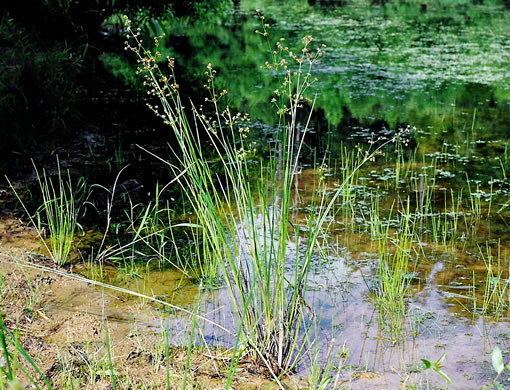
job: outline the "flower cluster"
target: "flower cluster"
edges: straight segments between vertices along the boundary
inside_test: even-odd
[[[281,117],[287,114],[291,114],[295,108],[300,108],[304,102],[312,104],[314,100],[304,94],[318,80],[312,76],[311,71],[313,65],[315,65],[324,54],[326,46],[324,43],[312,49],[312,44],[314,40],[312,36],[308,35],[303,38],[300,53],[297,54],[290,50],[286,43],[285,38],[281,38],[276,42],[271,61],[266,61],[264,65],[260,66],[261,70],[266,69],[276,73],[282,81],[279,88],[274,91],[271,101],[276,107],[277,114]],[[255,30],[256,33],[263,36],[269,42],[269,33],[270,25],[265,22],[265,18],[258,9],[256,14],[262,21],[262,30]]]
[[[319,178],[319,182],[321,183],[326,180],[326,175],[328,174],[330,170],[328,166],[324,161],[317,169],[317,174]]]
[[[170,71],[168,75],[161,70],[157,63],[163,58],[158,48],[165,34],[154,37],[154,52],[144,47],[143,41],[140,28],[133,30],[131,27],[131,22],[127,16],[124,16],[125,24],[127,31],[125,45],[125,50],[129,50],[133,52],[137,59],[137,74],[143,75],[143,84],[147,89],[147,94],[156,97],[160,100],[162,107],[148,103],[147,104],[150,109],[167,124],[172,125],[176,124],[172,110],[167,98],[174,99],[179,97],[177,93],[179,85],[175,80],[174,70],[175,62],[174,58],[167,56],[165,60]]]
[[[223,131],[229,131],[237,148],[233,150],[237,159],[244,160],[257,151],[256,146],[256,142],[249,142],[250,128],[249,124],[251,120],[248,114],[237,113],[233,114],[228,105],[222,111],[219,106],[220,101],[229,93],[226,89],[217,92],[215,85],[215,79],[217,72],[212,66],[212,64],[208,64],[206,68],[205,74],[207,78],[204,88],[209,92],[210,96],[205,98],[205,102],[213,105],[212,110],[213,114],[208,116],[204,113],[204,107],[200,106],[196,113],[201,121],[205,128],[215,136],[224,136]]]
[[[228,94],[228,91],[225,89],[218,93],[216,92],[214,82],[215,76],[217,72],[216,70],[212,68],[212,64],[209,63],[205,72],[205,74],[208,78],[206,84],[204,84],[204,88],[210,91],[211,97],[206,97],[205,100],[206,102],[209,101],[215,104],[224,96]]]

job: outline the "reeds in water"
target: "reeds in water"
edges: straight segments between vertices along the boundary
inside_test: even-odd
[[[327,198],[320,181],[303,226],[290,219],[295,176],[299,169],[299,159],[307,133],[315,98],[307,96],[315,80],[311,75],[311,69],[322,55],[324,46],[313,47],[313,38],[308,36],[303,39],[299,56],[294,55],[279,41],[265,67],[277,74],[279,85],[272,99],[277,111],[278,124],[275,130],[277,142],[265,158],[257,158],[256,143],[250,140],[250,117],[232,112],[228,106],[220,108],[227,91],[217,91],[215,85],[216,72],[211,65],[207,65],[209,99],[213,114],[208,116],[190,102],[190,110],[185,110],[173,72],[173,59],[168,59],[169,76],[163,73],[158,63],[158,52],[152,53],[143,47],[137,32],[130,29],[128,20],[129,35],[127,45],[137,56],[149,90],[159,101],[158,107],[150,106],[171,128],[176,139],[176,146],[171,149],[177,163],[165,161],[174,173],[192,208],[200,237],[196,249],[203,263],[204,278],[221,278],[228,289],[239,332],[241,349],[261,360],[270,370],[277,382],[280,376],[293,370],[302,356],[305,343],[301,342],[309,332],[309,321],[314,318],[305,296],[310,263],[321,249],[320,237],[325,229],[335,202],[346,191],[343,185]],[[303,126],[298,123],[298,113],[307,103],[310,108]],[[357,169],[355,166],[343,181],[350,184]],[[207,152],[215,151],[216,166],[212,166]],[[270,27],[265,23],[260,34],[267,39]],[[367,154],[359,159],[357,167],[372,158]],[[290,56],[292,65],[286,61]]]
[[[67,262],[74,243],[75,235],[76,231],[79,226],[78,219],[80,209],[85,193],[86,184],[83,178],[79,179],[74,188],[69,171],[64,175],[62,171],[57,157],[57,176],[53,179],[43,170],[41,174],[38,169],[34,166],[42,198],[42,203],[35,213],[35,215],[29,212],[26,206],[10,182],[9,184],[19,202],[28,216],[33,226],[35,227],[42,242],[49,255],[55,263],[62,265]]]

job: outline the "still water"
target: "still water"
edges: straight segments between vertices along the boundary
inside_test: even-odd
[[[332,338],[349,351],[343,380],[355,388],[396,388],[405,384],[443,386],[446,380],[435,374],[418,374],[422,359],[436,360],[446,351],[443,371],[454,381],[450,388],[473,389],[487,384],[494,377],[489,355],[495,345],[508,349],[510,206],[510,149],[510,11],[498,2],[392,2],[382,5],[367,1],[354,0],[339,3],[318,2],[246,1],[191,26],[171,21],[158,26],[167,33],[168,42],[161,52],[176,59],[178,75],[186,92],[200,98],[206,64],[212,64],[217,71],[217,89],[228,89],[228,106],[251,115],[255,135],[261,143],[270,141],[277,116],[270,102],[275,87],[274,74],[259,69],[270,57],[264,37],[254,32],[262,26],[254,10],[260,9],[269,25],[269,42],[281,41],[293,49],[305,35],[312,35],[316,43],[326,45],[326,54],[313,69],[317,98],[307,142],[311,155],[326,156],[328,188],[333,191],[350,167],[345,160],[357,144],[366,149],[378,138],[389,137],[410,126],[402,147],[389,146],[372,162],[366,163],[349,183],[350,192],[341,197],[327,242],[332,254],[315,263],[306,298],[321,320],[320,337],[325,355]],[[406,299],[408,312],[398,328],[388,327],[373,301],[377,287],[377,268],[381,257],[377,222],[388,227],[389,253],[396,252],[404,218],[412,220],[412,243],[409,252],[409,295]],[[182,293],[179,303],[193,306],[200,298],[203,313],[221,323],[234,326],[224,290],[198,292],[189,281],[163,295],[177,297]],[[318,172],[311,158],[304,158],[296,182],[293,221],[302,222]],[[129,288],[156,286],[166,279],[161,273],[142,273],[142,282],[130,283]],[[204,323],[204,339],[230,345],[229,337]],[[119,63],[105,57],[105,65],[122,74]],[[183,318],[167,320],[166,327],[178,327]]]

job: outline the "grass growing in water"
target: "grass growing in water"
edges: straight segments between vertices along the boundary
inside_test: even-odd
[[[177,146],[172,151],[178,163],[165,162],[179,178],[179,182],[191,205],[197,222],[201,229],[200,250],[202,261],[210,263],[202,268],[208,273],[203,277],[213,280],[221,276],[228,289],[240,336],[242,348],[264,362],[279,384],[278,377],[293,370],[300,360],[305,345],[300,337],[311,336],[307,316],[312,323],[315,315],[306,316],[309,309],[305,296],[310,262],[322,251],[319,239],[330,221],[335,202],[344,192],[343,184],[328,198],[320,181],[308,211],[307,219],[303,227],[291,219],[292,194],[305,134],[308,130],[315,99],[305,97],[315,80],[311,75],[311,68],[323,54],[323,46],[312,49],[313,38],[309,35],[303,39],[300,55],[293,55],[280,40],[265,67],[277,75],[279,84],[272,100],[277,112],[276,144],[270,151],[267,161],[263,159],[253,162],[257,145],[250,141],[250,120],[248,116],[231,112],[230,107],[220,108],[220,102],[228,92],[215,90],[216,71],[208,64],[206,87],[209,91],[213,114],[209,116],[191,103],[191,111],[185,111],[173,73],[173,59],[168,58],[169,76],[165,75],[158,65],[158,52],[153,53],[142,46],[138,32],[131,30],[127,21],[129,33],[127,47],[136,54],[150,92],[159,99],[161,107],[150,106],[171,128],[177,140]],[[214,168],[204,152],[208,149],[215,151],[221,168]],[[367,153],[344,181],[349,184],[358,167],[374,156]],[[305,103],[312,108],[306,115],[304,126],[299,123],[298,114]],[[256,33],[268,38],[270,25],[263,23],[263,30]],[[288,55],[292,60],[292,65],[287,62]]]
[[[510,298],[509,279],[505,279],[503,276],[501,256],[501,243],[498,241],[497,252],[497,262],[495,264],[491,246],[490,247],[488,241],[486,244],[486,255],[484,255],[483,250],[479,247],[480,256],[484,263],[487,270],[485,285],[483,293],[483,300],[481,310],[482,315],[492,314],[498,317],[508,313],[510,305]],[[474,301],[476,305],[476,296]]]
[[[60,265],[66,264],[73,245],[76,231],[78,227],[78,216],[85,191],[85,181],[81,177],[74,188],[69,171],[64,175],[61,170],[60,164],[57,157],[57,168],[58,174],[55,179],[51,179],[44,169],[40,175],[38,168],[34,166],[43,202],[36,212],[34,217],[29,211],[9,180],[7,179],[12,190],[28,216],[32,224],[36,229],[46,250],[54,262]],[[45,239],[46,234],[49,236],[48,244]]]
[[[397,339],[401,335],[406,313],[406,297],[409,296],[410,288],[409,289],[410,275],[408,270],[412,240],[412,224],[409,209],[409,202],[407,202],[407,208],[401,218],[401,228],[396,239],[392,241],[395,247],[395,252],[391,254],[387,246],[389,238],[389,223],[384,227],[380,223],[380,229],[385,229],[377,235],[381,237],[378,242],[379,260],[377,286],[374,291],[376,303],[383,328],[388,329],[390,334]]]

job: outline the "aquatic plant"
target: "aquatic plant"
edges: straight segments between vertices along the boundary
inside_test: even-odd
[[[10,186],[32,224],[36,229],[43,245],[51,258],[55,263],[62,265],[66,263],[74,242],[75,234],[76,230],[79,226],[78,219],[80,208],[85,196],[86,184],[84,179],[80,178],[74,188],[69,171],[67,171],[67,178],[63,174],[57,157],[57,177],[54,179],[50,178],[44,169],[41,174],[34,163],[34,166],[42,198],[42,203],[33,216],[28,210],[25,204],[9,180],[7,179]],[[47,234],[49,243],[46,240]]]
[[[495,346],[491,354],[492,365],[497,374],[493,380],[490,388],[500,389],[504,388],[502,384],[498,382],[498,380],[505,370],[510,370],[510,363],[505,363],[501,349],[497,346]]]
[[[113,153],[113,157],[111,157],[106,160],[106,164],[108,168],[108,171],[111,172],[115,167],[116,171],[119,171],[126,165],[128,160],[126,151],[123,149],[123,145],[121,143],[117,146],[116,144],[114,147]]]
[[[316,323],[313,330],[310,334],[315,338],[306,340],[311,343],[307,347],[307,356],[309,363],[307,366],[308,371],[307,378],[310,385],[310,389],[319,390],[323,390],[331,388],[336,388],[336,383],[338,380],[338,372],[340,372],[342,368],[343,362],[347,355],[344,342],[341,352],[337,353],[336,342],[335,338],[332,338],[330,342],[325,355],[321,345],[317,342],[319,329]],[[337,357],[339,357],[339,362],[335,361]],[[333,387],[330,386],[334,383]]]
[[[448,383],[452,384],[452,380],[449,377],[443,370],[442,364],[444,361],[446,357],[446,350],[440,357],[440,358],[435,361],[431,361],[426,359],[421,359],[423,364],[423,371],[425,371],[431,369],[436,373],[445,379]]]
[[[317,319],[305,299],[310,264],[324,252],[323,239],[340,210],[334,206],[342,196],[351,209],[353,204],[350,186],[360,167],[368,161],[373,160],[383,147],[397,138],[373,140],[380,146],[348,154],[342,182],[332,193],[327,191],[324,176],[318,174],[305,220],[292,219],[293,194],[300,163],[300,159],[315,103],[315,95],[308,96],[316,80],[311,75],[312,67],[324,53],[324,45],[312,49],[313,37],[305,36],[297,56],[280,39],[273,47],[269,39],[270,25],[266,23],[263,15],[259,14],[263,30],[257,30],[271,49],[271,58],[262,67],[277,77],[278,85],[271,99],[278,119],[272,143],[266,155],[258,156],[256,143],[251,140],[249,115],[232,112],[228,105],[223,106],[228,90],[216,91],[216,72],[210,63],[206,69],[209,110],[191,103],[189,108],[185,109],[173,71],[175,64],[172,58],[166,58],[169,74],[162,71],[159,64],[161,55],[157,48],[162,37],[155,37],[156,50],[152,52],[143,47],[139,30],[132,30],[127,19],[128,39],[125,46],[136,55],[139,65],[138,72],[144,75],[149,94],[158,99],[159,103],[148,105],[172,130],[177,145],[171,148],[176,164],[146,151],[167,165],[174,174],[193,211],[193,221],[197,228],[194,238],[204,280],[222,280],[228,290],[240,337],[240,349],[266,364],[278,384],[280,377],[294,370],[301,359],[306,344],[301,341],[310,336],[310,326]],[[319,170],[325,170],[325,164]]]
[[[43,202],[36,214],[37,228],[41,237],[44,227],[48,227],[50,245],[49,246],[49,253],[54,262],[60,265],[64,264],[67,260],[73,245],[75,232],[78,226],[78,216],[80,208],[80,199],[84,193],[85,187],[85,182],[81,177],[75,189],[73,187],[69,171],[67,173],[67,179],[63,178],[59,162],[57,161],[58,176],[56,186],[43,169],[42,177],[36,168],[36,172],[41,192],[43,198]]]
[[[307,335],[306,313],[309,309],[305,295],[310,263],[321,247],[319,239],[327,224],[335,202],[344,192],[345,186],[340,186],[330,198],[322,190],[323,182],[318,179],[318,189],[314,194],[304,226],[292,221],[290,215],[295,175],[298,171],[300,157],[315,100],[305,95],[316,80],[311,77],[311,68],[322,55],[324,49],[320,46],[312,50],[313,37],[305,36],[299,56],[294,54],[284,45],[284,40],[278,41],[270,59],[264,66],[279,77],[279,85],[271,101],[275,106],[278,118],[276,133],[277,144],[269,151],[269,158],[256,160],[256,144],[250,141],[250,117],[232,112],[229,107],[220,108],[220,102],[228,92],[215,90],[216,72],[209,63],[206,72],[208,79],[206,87],[210,94],[208,101],[212,106],[213,115],[208,116],[191,102],[190,111],[185,111],[173,73],[174,59],[167,58],[170,74],[165,76],[158,64],[159,52],[152,53],[143,47],[138,31],[133,31],[127,20],[128,38],[126,46],[135,53],[150,93],[160,100],[161,107],[150,105],[151,109],[170,126],[176,138],[177,147],[171,149],[178,164],[162,160],[172,169],[191,205],[202,237],[197,251],[201,251],[208,278],[222,277],[229,292],[243,347],[255,358],[261,359],[270,370],[278,383],[278,376],[293,371],[303,352],[304,344],[299,341],[303,334]],[[305,104],[311,105],[303,126],[298,123],[298,113]],[[213,167],[205,152],[208,148],[214,151],[221,168]],[[270,26],[259,13],[264,26],[257,33],[268,39]],[[358,167],[373,157],[369,152],[359,158]],[[344,183],[350,183],[357,168],[345,177]],[[292,65],[286,60],[290,57]]]
[[[410,258],[413,233],[413,227],[409,210],[409,202],[407,202],[407,207],[401,217],[401,228],[397,236],[392,242],[394,245],[394,253],[391,253],[388,247],[388,242],[390,238],[389,222],[385,227],[378,228],[383,230],[378,233],[379,238],[378,242],[379,262],[377,278],[377,285],[374,289],[376,305],[379,311],[379,315],[383,329],[388,329],[391,337],[395,342],[401,335],[406,313],[406,299],[409,295],[410,289],[409,285],[411,277],[408,269]]]
[[[492,253],[492,249],[487,241],[484,255],[483,251],[479,246],[479,253],[487,270],[483,295],[483,300],[481,308],[481,312],[483,315],[488,314],[492,314],[498,317],[508,312],[510,305],[510,298],[509,279],[505,279],[503,275],[501,253],[501,243],[498,241],[496,262]]]

